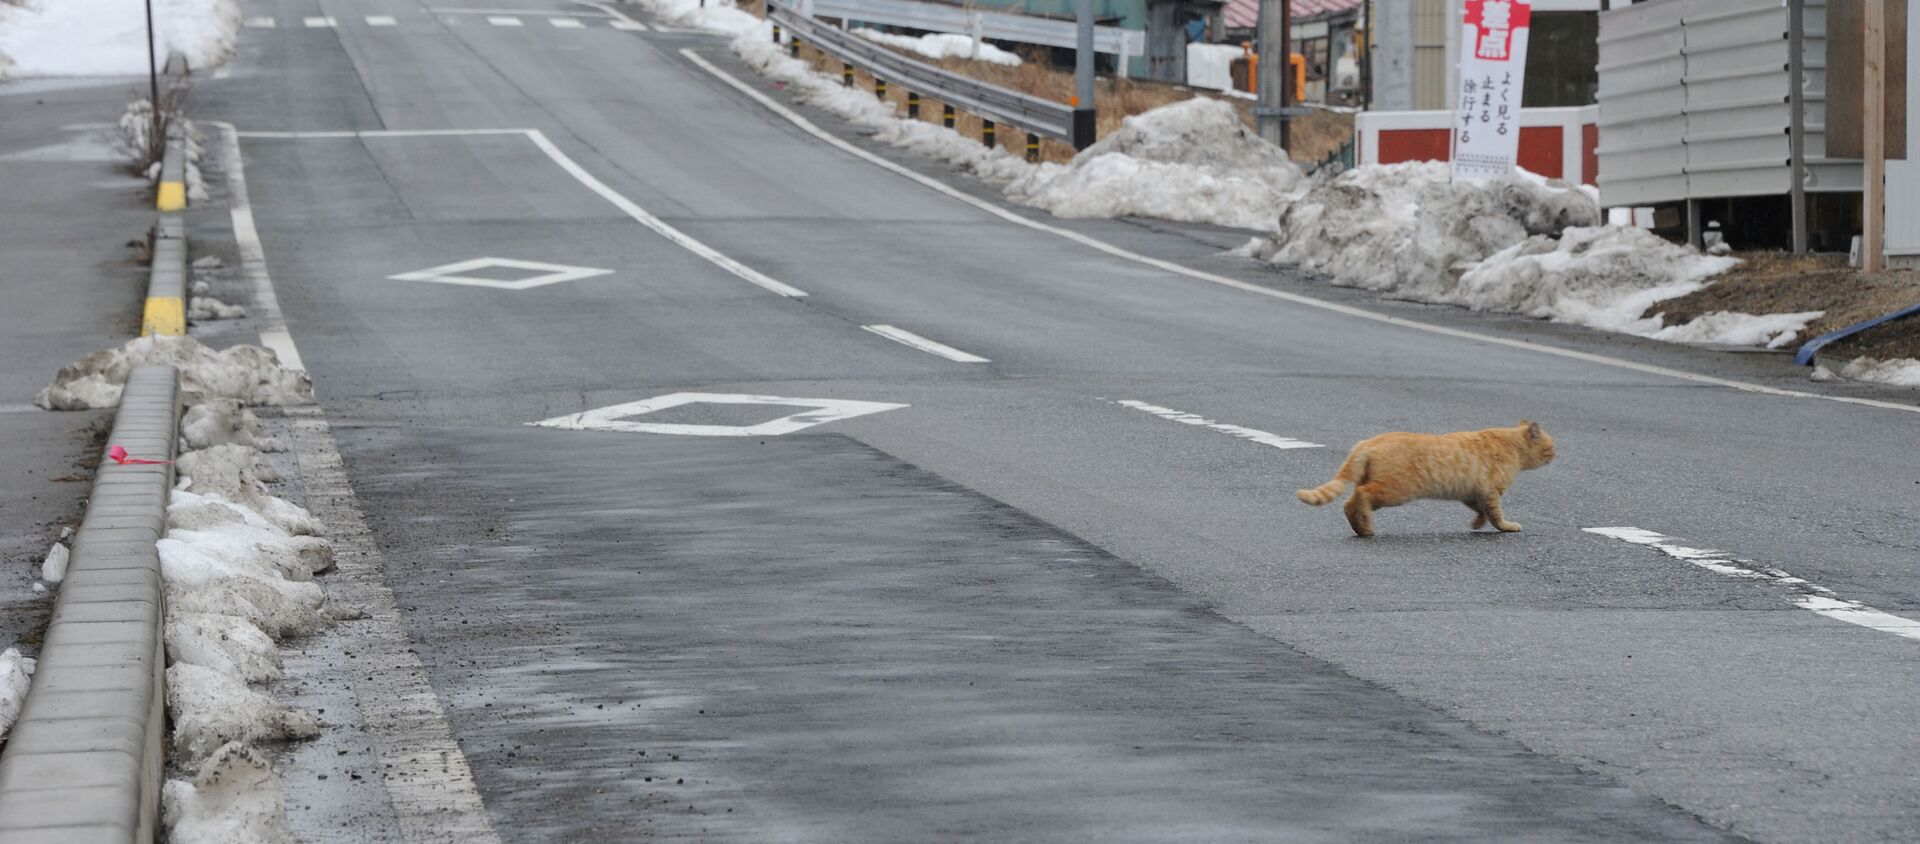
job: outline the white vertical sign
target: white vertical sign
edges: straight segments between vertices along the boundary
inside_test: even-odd
[[[1532,4],[1523,0],[1465,0],[1462,17],[1458,96],[1452,134],[1452,175],[1456,180],[1485,181],[1506,177],[1513,171],[1517,157],[1522,93]]]

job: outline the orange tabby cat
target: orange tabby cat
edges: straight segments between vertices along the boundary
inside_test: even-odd
[[[1424,498],[1461,501],[1476,513],[1469,529],[1478,529],[1489,523],[1504,532],[1520,532],[1521,526],[1505,518],[1499,501],[1519,471],[1543,467],[1555,458],[1554,440],[1536,424],[1524,419],[1519,426],[1434,435],[1396,432],[1375,436],[1356,444],[1332,480],[1316,488],[1296,491],[1300,500],[1315,507],[1330,502],[1352,483],[1356,488],[1344,507],[1351,527],[1359,536],[1372,536],[1372,511]]]

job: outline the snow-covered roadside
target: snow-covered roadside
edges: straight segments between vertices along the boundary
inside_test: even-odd
[[[982,40],[976,49],[975,40],[969,35],[942,33],[929,33],[918,37],[885,33],[872,27],[850,30],[857,36],[883,44],[909,50],[931,59],[964,58],[1008,66],[1019,66],[1022,62],[1019,56]]]
[[[1859,357],[1845,364],[1839,374],[1842,378],[1909,387],[1920,387],[1920,359],[1911,358],[1888,360],[1880,360],[1869,357]]]
[[[17,648],[10,647],[0,652],[0,739],[4,739],[19,714],[30,685],[30,679],[35,667],[35,660],[22,656]]]
[[[163,821],[173,842],[292,842],[278,775],[257,749],[265,743],[313,738],[322,726],[314,715],[279,703],[259,688],[282,674],[278,642],[290,637],[313,634],[357,612],[331,607],[313,577],[333,567],[333,551],[317,519],[302,508],[271,493],[267,485],[281,480],[262,453],[284,449],[246,405],[311,402],[311,385],[303,373],[282,369],[272,351],[246,345],[215,352],[189,337],[147,337],[89,355],[65,367],[37,400],[48,409],[114,405],[133,366],[164,362],[180,368],[184,410],[175,465],[177,483],[167,509],[167,534],[156,543],[165,593],[166,701],[172,727],[170,764],[193,773],[191,779],[168,780],[163,791]]]
[[[732,48],[757,73],[785,84],[798,100],[875,130],[875,139],[953,164],[1002,190],[1009,199],[1067,217],[1145,216],[1274,232],[1244,249],[1246,254],[1316,270],[1341,285],[1377,290],[1391,297],[1513,313],[1676,342],[1779,346],[1791,341],[1819,312],[1755,315],[1717,311],[1676,326],[1643,315],[1654,303],[1693,292],[1739,262],[1672,245],[1639,228],[1605,225],[1595,191],[1525,173],[1488,185],[1455,183],[1444,161],[1358,167],[1329,179],[1307,180],[1285,155],[1253,137],[1228,103],[1198,97],[1126,119],[1123,129],[1083,151],[1067,164],[1032,164],[930,123],[906,119],[867,93],[847,88],[773,45],[768,25],[734,9],[700,10],[696,0],[640,0],[655,13],[690,26],[718,16],[724,25],[707,27],[736,35]]]
[[[0,3],[0,78],[26,77],[145,76],[149,66],[144,0],[25,0],[21,7]],[[242,20],[238,0],[152,0],[158,60],[179,52],[196,71],[217,66],[231,55]]]

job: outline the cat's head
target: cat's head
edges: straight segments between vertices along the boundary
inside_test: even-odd
[[[1525,468],[1530,469],[1542,467],[1551,462],[1556,456],[1554,438],[1542,429],[1537,423],[1523,419],[1520,426],[1524,442],[1523,456]]]

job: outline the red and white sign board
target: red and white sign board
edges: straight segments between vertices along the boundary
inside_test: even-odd
[[[1452,176],[1457,180],[1478,182],[1504,178],[1513,172],[1518,152],[1521,102],[1532,4],[1523,0],[1465,0],[1462,19],[1459,84],[1452,137]]]

